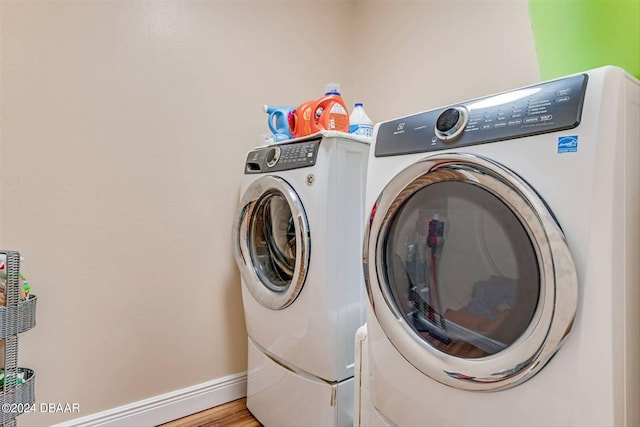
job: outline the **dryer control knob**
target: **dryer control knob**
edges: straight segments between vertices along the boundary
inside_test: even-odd
[[[468,120],[468,110],[463,106],[458,106],[449,108],[441,113],[436,122],[435,129],[435,133],[438,138],[442,140],[450,140],[456,137],[463,132]]]
[[[277,147],[273,147],[267,152],[266,157],[266,165],[269,167],[273,167],[278,161],[280,157],[281,152],[280,147],[275,146]]]

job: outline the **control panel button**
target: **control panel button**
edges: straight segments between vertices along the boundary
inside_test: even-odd
[[[456,106],[445,110],[437,117],[435,128],[435,133],[438,138],[442,140],[451,140],[463,132],[468,120],[468,110],[462,106]]]
[[[269,149],[266,156],[266,166],[271,167],[275,166],[279,159],[281,154],[281,148],[276,146]]]

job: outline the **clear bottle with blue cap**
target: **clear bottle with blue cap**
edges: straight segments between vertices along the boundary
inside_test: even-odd
[[[349,128],[349,133],[370,137],[372,136],[373,132],[373,122],[368,116],[363,107],[363,103],[355,103],[354,108],[349,118],[350,125]]]

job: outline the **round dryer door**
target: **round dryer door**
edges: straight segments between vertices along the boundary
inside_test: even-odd
[[[310,244],[307,219],[302,205],[296,193],[290,185],[280,178],[272,176],[264,176],[253,182],[245,192],[241,200],[239,215],[235,225],[236,261],[240,269],[245,285],[254,298],[265,307],[275,310],[285,308],[295,300],[303,286],[308,268]]]
[[[368,294],[377,319],[388,338],[402,355],[419,370],[436,380],[453,387],[470,390],[497,390],[517,385],[537,373],[557,350],[571,329],[576,312],[577,296],[576,270],[562,231],[546,205],[529,185],[509,170],[490,160],[469,154],[441,154],[428,157],[402,171],[384,189],[374,206],[365,238],[364,258]]]

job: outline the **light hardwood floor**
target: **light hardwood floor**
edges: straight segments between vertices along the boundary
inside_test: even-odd
[[[158,427],[202,427],[227,426],[250,427],[263,427],[250,413],[246,407],[246,398],[242,398],[192,415],[164,424]]]

